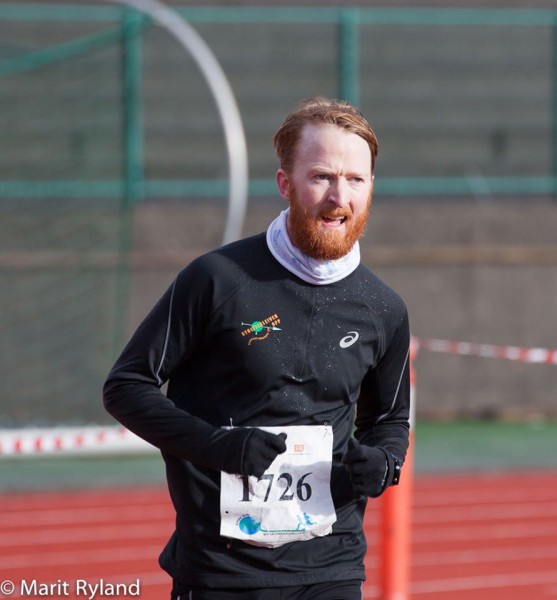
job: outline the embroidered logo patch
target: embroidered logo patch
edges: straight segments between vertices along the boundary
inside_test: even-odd
[[[241,323],[242,326],[247,327],[240,333],[244,337],[248,337],[248,346],[254,341],[261,341],[268,338],[272,331],[281,331],[281,328],[277,327],[280,323],[280,319],[277,314],[274,314],[260,321],[255,321],[251,323]]]

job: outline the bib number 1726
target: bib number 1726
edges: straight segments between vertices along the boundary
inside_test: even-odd
[[[294,499],[295,494],[300,501],[308,501],[312,494],[312,489],[306,479],[312,472],[303,474],[295,483],[294,478],[289,472],[282,472],[275,480],[275,474],[267,473],[258,479],[258,482],[266,481],[267,485],[263,499],[264,502],[267,502],[273,488],[278,485],[281,488],[285,487],[278,499],[280,501],[290,501]],[[251,502],[249,480],[248,476],[238,476],[242,482],[243,488],[242,502]]]

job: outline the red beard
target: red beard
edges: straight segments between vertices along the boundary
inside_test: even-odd
[[[288,220],[288,230],[291,241],[298,249],[311,258],[322,260],[336,260],[348,254],[354,245],[363,235],[365,231],[369,214],[369,209],[371,205],[371,193],[365,212],[355,219],[349,209],[331,208],[323,208],[316,219],[309,217],[306,211],[298,202],[296,192],[292,190],[290,200],[290,208]],[[322,217],[338,218],[347,217],[342,231],[328,230],[322,227],[321,222]]]

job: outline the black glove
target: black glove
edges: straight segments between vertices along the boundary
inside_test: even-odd
[[[211,436],[205,457],[202,461],[206,466],[229,473],[261,477],[277,456],[285,452],[287,447],[285,441],[287,436],[284,432],[278,435],[255,428],[238,427],[238,428],[218,430]]]
[[[383,449],[360,444],[355,438],[350,438],[348,442],[348,448],[342,459],[342,461],[349,473],[353,488],[356,495],[361,496],[377,497],[383,492],[386,486],[389,473],[389,466],[387,453]]]

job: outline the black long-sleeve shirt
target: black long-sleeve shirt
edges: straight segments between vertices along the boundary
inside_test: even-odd
[[[356,422],[356,436],[362,443],[381,447],[402,462],[408,446],[409,390],[408,350],[410,338],[406,307],[400,297],[362,265],[342,281],[327,285],[307,284],[279,264],[269,252],[263,233],[203,255],[184,269],[136,331],[109,374],[104,390],[105,408],[126,427],[160,449],[165,460],[170,494],[177,514],[176,528],[159,562],[173,578],[194,586],[225,587],[270,587],[364,578],[365,539],[361,528],[366,500],[354,498],[349,477],[340,461]],[[204,449],[215,427],[331,424],[334,436],[331,487],[337,518],[331,535],[269,549],[225,539],[219,533],[219,473],[206,465]],[[159,389],[168,380],[167,395]]]

